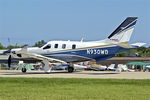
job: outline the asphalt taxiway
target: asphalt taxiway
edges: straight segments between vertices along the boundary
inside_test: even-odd
[[[0,77],[18,77],[33,78],[95,78],[112,79],[110,78],[115,79],[150,79],[150,72],[124,72],[118,73],[120,72],[103,71],[80,71],[72,73],[68,73],[64,71],[53,71],[50,73],[49,74],[42,71],[29,71],[26,73],[22,73],[21,71],[17,70],[0,70]]]

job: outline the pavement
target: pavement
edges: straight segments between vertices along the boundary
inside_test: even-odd
[[[150,79],[150,72],[121,72],[121,73],[109,71],[80,71],[72,73],[68,73],[65,71],[53,71],[50,73],[46,73],[43,71],[29,71],[26,73],[22,73],[21,71],[17,70],[0,70],[0,77],[17,77],[34,78],[97,78],[101,79],[99,78],[106,79]]]

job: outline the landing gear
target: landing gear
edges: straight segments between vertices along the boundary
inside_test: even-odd
[[[24,66],[22,69],[23,74],[24,72],[25,74],[27,70]]]
[[[72,67],[68,67],[68,72],[70,73],[74,72],[74,68]]]
[[[70,63],[68,67],[68,72],[70,73],[74,72],[74,68],[72,63]]]
[[[44,69],[45,73],[50,73],[53,66],[52,65],[48,60],[43,60],[42,62]]]

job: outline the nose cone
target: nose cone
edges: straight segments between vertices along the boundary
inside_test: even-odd
[[[7,54],[11,53],[11,50],[10,49],[5,51],[4,50],[3,54]]]
[[[10,49],[5,51],[4,50],[3,54],[7,54],[14,53],[15,55],[15,51],[13,51]]]

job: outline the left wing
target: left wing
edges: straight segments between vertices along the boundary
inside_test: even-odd
[[[56,62],[54,63],[58,62],[64,64],[68,64],[66,62],[61,60],[52,58],[46,57],[42,55],[33,53],[29,53],[25,52],[27,53],[20,53],[23,55],[33,58],[44,61],[45,60],[49,61],[51,63]]]
[[[44,64],[44,68],[45,72],[50,72],[52,67],[53,67],[52,63],[58,63],[62,64],[66,64],[68,63],[62,60],[57,59],[48,57],[46,57],[42,55],[34,53],[31,53],[27,52],[27,46],[26,46],[24,47],[19,51],[18,51],[14,53],[19,54],[24,57],[35,58],[33,59],[41,60]]]
[[[67,64],[65,61],[53,58],[46,57],[42,55],[34,53],[28,53],[27,50],[27,45],[25,45],[22,49],[16,52],[16,54],[20,54],[24,56],[34,58],[35,59],[44,61],[45,60],[49,61],[50,63],[57,62],[64,64]]]

